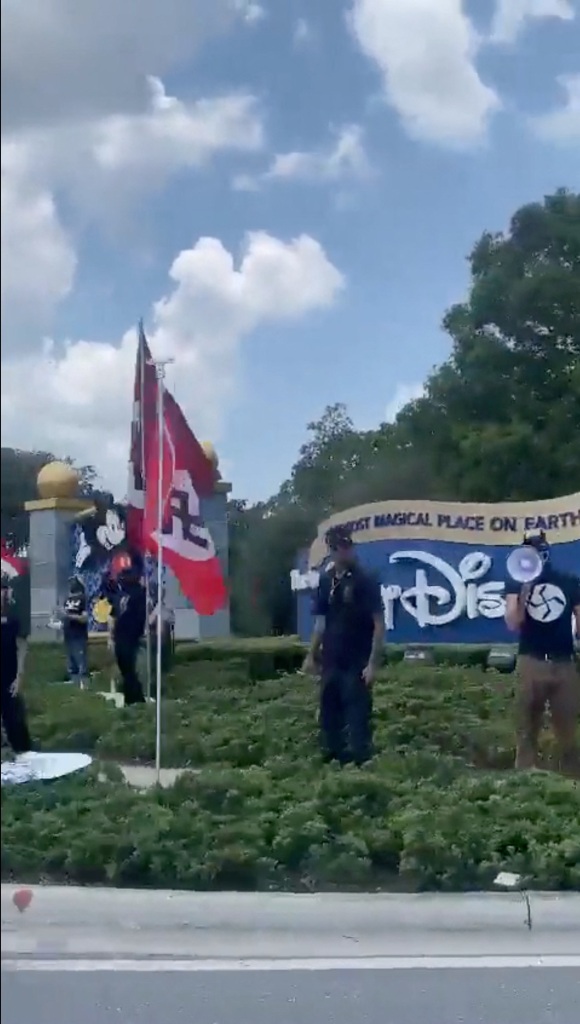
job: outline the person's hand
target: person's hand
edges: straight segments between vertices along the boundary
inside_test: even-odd
[[[16,697],[20,691],[21,679],[19,674],[13,681],[10,687],[10,693],[12,697]]]
[[[525,608],[532,592],[534,584],[533,582],[529,582],[522,585],[519,596],[520,603]]]
[[[310,652],[306,657],[303,663],[302,668],[302,673],[306,675],[313,676],[317,676],[317,671],[315,662],[314,658]]]
[[[370,661],[363,670],[362,675],[363,680],[368,687],[372,686],[376,679],[376,674],[377,674],[375,666]]]

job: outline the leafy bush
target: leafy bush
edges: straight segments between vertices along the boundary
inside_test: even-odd
[[[126,786],[114,762],[153,761],[155,744],[155,707],[145,706],[117,710],[92,691],[81,692],[34,677],[34,658],[27,684],[31,727],[45,749],[86,749],[98,758],[89,772],[57,782],[13,787],[3,792],[2,878],[66,880],[91,883],[205,888],[347,888],[466,889],[488,887],[499,869],[516,870],[540,888],[580,889],[580,786],[556,775],[512,772],[514,754],[511,715],[513,684],[509,678],[480,668],[410,663],[386,666],[375,687],[376,758],[365,769],[323,767],[317,751],[317,684],[297,674],[256,680],[239,644],[230,645],[229,657],[212,654],[217,645],[199,644],[194,658],[180,660],[165,681],[162,764],[201,768],[200,774],[185,773],[171,790],[137,792]],[[544,754],[552,754],[547,736]]]

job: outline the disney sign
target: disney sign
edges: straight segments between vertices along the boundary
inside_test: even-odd
[[[416,621],[420,628],[448,625],[464,616],[471,621],[481,617],[488,619],[503,619],[505,608],[504,581],[484,581],[492,566],[492,558],[482,551],[470,552],[462,558],[457,568],[430,551],[410,549],[395,551],[389,557],[389,563],[393,565],[408,562],[418,563],[413,584],[408,586],[387,582],[381,588],[385,611],[385,623],[387,630],[395,629],[395,611],[397,604]],[[314,590],[318,584],[320,573],[313,569],[305,573],[294,570],[291,574],[291,586],[294,591]],[[427,569],[438,574],[443,582],[430,582]]]
[[[388,630],[394,629],[394,608],[397,600],[405,611],[413,617],[421,628],[447,625],[465,615],[472,620],[480,616],[490,619],[503,618],[505,608],[504,581],[482,581],[493,565],[490,556],[482,552],[472,552],[462,558],[457,569],[443,559],[428,551],[409,550],[394,552],[389,559],[390,563],[413,561],[430,567],[441,575],[446,582],[447,586],[429,582],[426,570],[422,568],[416,569],[414,585],[405,589],[395,583],[381,587],[385,609],[385,623]]]

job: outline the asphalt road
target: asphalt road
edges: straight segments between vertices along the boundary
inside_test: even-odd
[[[470,969],[417,969],[405,970],[296,971],[160,973],[102,972],[2,972],[1,1011],[3,1024],[161,1024],[357,1024],[577,1024],[580,1001],[580,971],[566,968]]]

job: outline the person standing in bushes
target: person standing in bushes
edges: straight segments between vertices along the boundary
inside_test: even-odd
[[[3,578],[1,587],[1,716],[7,740],[17,758],[26,758],[31,754],[33,746],[27,722],[26,708],[21,693],[21,684],[27,648],[27,640],[18,617],[14,612],[12,606],[12,593],[9,584]]]
[[[580,711],[580,672],[574,645],[573,619],[576,624],[576,632],[580,637],[580,580],[571,574],[558,571],[550,562],[550,549],[544,532],[525,535],[524,544],[534,547],[542,557],[544,565],[541,575],[531,583],[521,585],[513,581],[508,582],[506,602],[506,622],[509,628],[519,633],[518,677],[516,698],[517,730],[516,769],[531,769],[537,766],[539,739],[546,707],[550,709],[553,728],[560,754],[560,766],[564,773],[580,779],[580,752],[577,740],[577,730]]]
[[[321,575],[314,608],[315,622],[310,648],[303,667],[307,674],[316,674],[319,656],[321,664],[320,724],[323,753],[326,760],[361,765],[372,757],[372,687],[381,662],[384,639],[384,610],[379,582],[366,572],[357,562],[351,532],[344,526],[334,526],[326,533],[326,543],[333,562]]]
[[[137,671],[137,659],[146,624],[147,612],[146,592],[138,566],[133,564],[119,575],[117,588],[111,596],[112,612],[110,623],[110,643],[113,648],[122,683],[125,706],[145,702],[142,684]]]
[[[85,687],[88,677],[88,614],[85,588],[81,579],[77,576],[72,576],[69,582],[69,593],[65,601],[62,616],[63,636],[67,659],[67,667],[69,680],[74,683],[78,683],[81,689]]]

